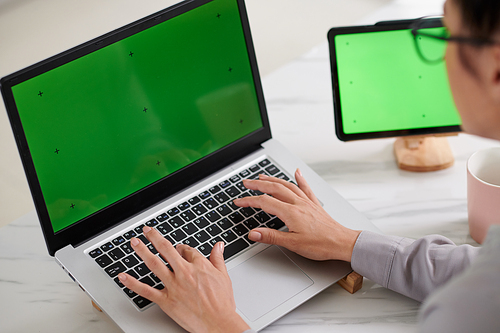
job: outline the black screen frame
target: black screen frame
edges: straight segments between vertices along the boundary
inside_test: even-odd
[[[451,135],[461,131],[461,126],[448,126],[421,128],[360,133],[348,134],[344,133],[340,99],[340,91],[337,66],[335,43],[335,37],[339,35],[361,33],[378,32],[400,30],[410,30],[412,23],[419,19],[412,19],[410,20],[405,20],[385,21],[379,22],[374,25],[340,27],[330,29],[327,36],[329,44],[332,85],[334,110],[335,133],[338,139],[342,141],[347,141],[395,137],[408,136],[437,135],[445,135],[449,133]],[[441,27],[442,25],[437,19],[433,24],[429,24],[428,27]]]
[[[244,0],[234,0],[238,5],[259,107],[260,109],[263,127],[203,158],[167,176],[145,188],[87,217],[60,231],[54,233],[22,125],[13,96],[11,87],[50,70],[177,16],[210,2],[214,0],[187,0],[155,13],[49,58],[5,77],[0,80],[0,87],[15,139],[44,236],[49,254],[53,257],[56,251],[68,245],[77,246],[153,206],[226,166],[261,148],[263,143],[272,137],[259,73]]]

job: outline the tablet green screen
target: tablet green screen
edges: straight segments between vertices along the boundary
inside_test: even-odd
[[[336,35],[335,41],[341,112],[344,134],[352,134],[450,126],[461,125],[461,120],[454,104],[448,81],[445,62],[430,64],[423,61],[419,56],[410,30],[393,30],[389,31]]]

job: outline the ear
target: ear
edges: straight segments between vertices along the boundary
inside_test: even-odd
[[[500,105],[500,45],[495,45],[491,47],[493,59],[493,65],[491,69],[490,76],[490,86],[493,99],[497,102],[497,105]]]

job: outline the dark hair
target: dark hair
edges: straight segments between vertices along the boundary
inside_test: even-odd
[[[463,25],[470,30],[473,37],[478,37],[487,39],[493,37],[494,34],[500,32],[500,0],[454,0],[458,6],[463,20]]]

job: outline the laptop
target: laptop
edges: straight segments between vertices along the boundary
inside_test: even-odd
[[[179,332],[184,331],[155,304],[125,288],[117,279],[118,272],[126,272],[159,289],[163,288],[161,281],[151,273],[130,247],[130,238],[137,237],[148,243],[142,233],[144,224],[155,228],[174,244],[185,243],[197,249],[207,257],[216,241],[224,240],[226,264],[232,281],[238,313],[255,330],[262,329],[351,272],[350,264],[338,261],[317,262],[308,260],[280,247],[254,243],[248,240],[248,230],[257,227],[267,227],[287,231],[283,221],[260,210],[235,206],[232,201],[236,197],[262,194],[245,188],[241,180],[265,174],[291,181],[295,169],[299,167],[326,210],[338,221],[353,229],[378,230],[305,164],[272,138],[246,12],[243,0],[188,0],[180,3],[0,79],[1,89],[49,253],[74,282],[125,332]]]

